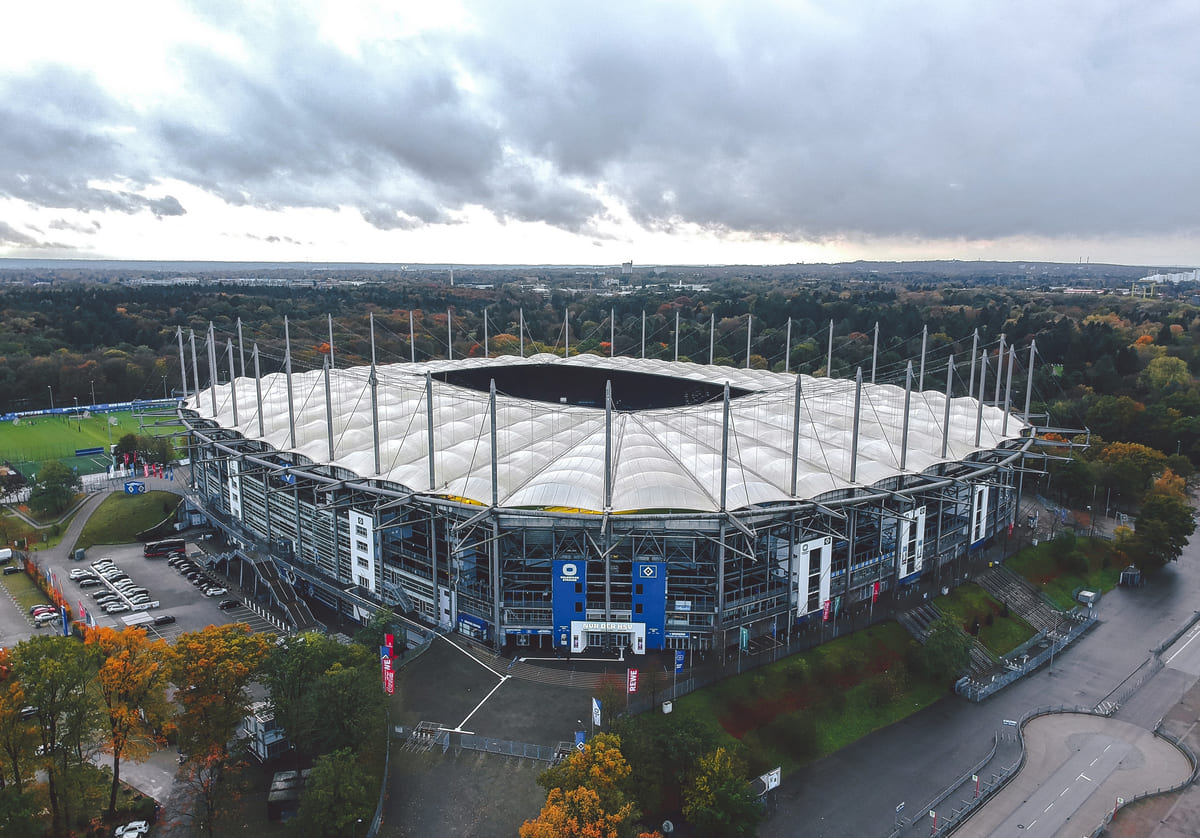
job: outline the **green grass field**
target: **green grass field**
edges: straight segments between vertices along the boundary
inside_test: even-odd
[[[104,454],[81,457],[75,457],[75,450],[98,447],[108,450],[109,443],[115,443],[125,434],[158,435],[172,432],[172,427],[154,426],[162,417],[134,414],[131,410],[106,414],[95,414],[87,418],[56,416],[31,417],[14,422],[0,423],[0,462],[9,462],[28,478],[39,470],[42,461],[59,460],[69,467],[76,468],[81,475],[105,471],[110,461]],[[117,424],[109,424],[114,418]]]
[[[1004,606],[975,583],[967,583],[951,591],[949,595],[935,598],[934,605],[940,610],[953,618],[957,625],[967,632],[977,619],[980,624],[978,638],[987,649],[998,656],[1006,654],[1034,636],[1035,632],[1027,622],[1011,611],[1007,617],[1002,616]],[[990,613],[993,622],[988,624],[987,617]]]
[[[79,548],[87,548],[101,544],[124,544],[136,541],[136,534],[156,525],[172,514],[180,501],[179,496],[163,491],[154,491],[139,495],[130,495],[115,492],[103,501],[86,523],[75,546]]]

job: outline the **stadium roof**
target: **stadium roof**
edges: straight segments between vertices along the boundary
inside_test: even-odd
[[[187,406],[250,439],[261,439],[280,452],[295,451],[314,461],[335,464],[365,478],[382,478],[417,492],[492,504],[491,420],[488,393],[438,379],[467,371],[496,372],[495,379],[513,381],[550,372],[576,371],[580,378],[646,374],[694,382],[707,399],[727,382],[740,396],[730,399],[726,509],[812,497],[852,486],[869,486],[900,473],[904,393],[902,386],[863,384],[856,481],[850,482],[855,386],[854,381],[803,376],[796,496],[790,494],[795,380],[792,374],[636,358],[578,355],[566,359],[546,354],[525,358],[509,356],[384,365],[377,368],[381,472],[375,473],[369,367],[330,370],[334,456],[330,458],[324,370],[293,373],[295,444],[290,439],[287,385],[283,372],[262,378],[263,432],[260,438],[255,379],[236,379],[238,423],[234,423],[230,384],[218,384],[215,417],[210,390],[188,399]],[[606,421],[602,392],[597,406],[539,401],[498,392],[496,400],[496,495],[501,507],[596,511],[605,510]],[[613,411],[611,433],[612,511],[680,510],[719,511],[721,490],[723,402],[719,397],[698,404]],[[909,435],[905,473],[918,473],[942,461],[957,461],[1020,436],[1025,423],[1011,415],[1003,435],[1004,411],[984,405],[978,446],[975,442],[979,402],[970,398],[952,398],[947,456],[941,457],[945,394],[913,391],[909,413]],[[432,375],[434,484],[431,488],[425,373]]]

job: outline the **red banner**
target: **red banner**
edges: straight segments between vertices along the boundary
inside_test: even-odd
[[[881,585],[879,581],[875,581],[873,585],[872,596],[872,603],[877,602],[880,592]]]
[[[638,683],[639,669],[628,669],[628,680],[627,691],[632,694],[638,692]]]
[[[830,620],[832,608],[832,599],[828,599],[824,602],[823,609],[823,621],[827,622]]]
[[[384,646],[387,648],[389,657],[394,657],[394,635],[389,633],[390,634],[385,634],[384,641]]]
[[[392,666],[391,658],[385,657],[381,659],[383,687],[387,695],[394,695],[394,673]]]

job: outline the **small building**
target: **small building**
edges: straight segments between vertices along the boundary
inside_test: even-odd
[[[299,771],[288,771],[276,772],[273,776],[270,790],[268,794],[267,809],[268,819],[274,821],[287,821],[298,814],[301,796],[310,772],[310,768]]]
[[[268,702],[262,701],[251,706],[251,714],[243,719],[240,732],[242,738],[246,741],[248,750],[263,763],[288,751],[289,745],[285,731],[278,725]]]

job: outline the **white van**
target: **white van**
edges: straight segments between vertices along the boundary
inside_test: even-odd
[[[0,564],[10,562],[15,554],[11,548],[0,548]]]

